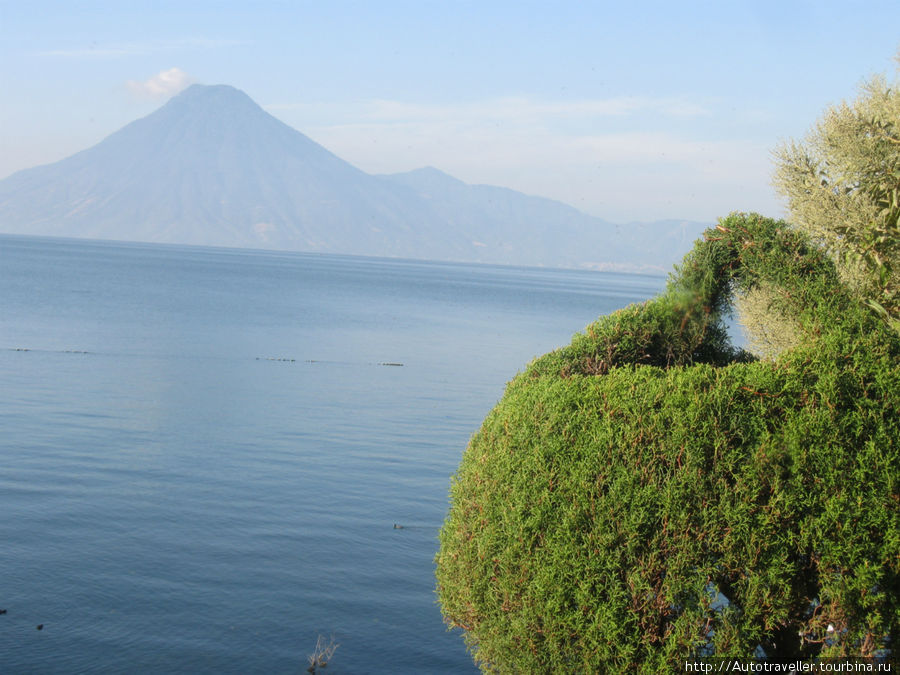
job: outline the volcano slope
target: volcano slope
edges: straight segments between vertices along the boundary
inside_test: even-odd
[[[508,672],[680,672],[688,659],[709,656],[735,656],[785,661],[844,655],[885,656],[900,637],[900,338],[843,288],[828,257],[799,232],[757,215],[731,214],[694,246],[659,297],[600,318],[564,347],[535,360],[512,381],[469,444],[451,486],[451,504],[436,557],[438,594],[446,623],[461,629],[477,663],[485,670]],[[796,322],[804,337],[800,346],[768,362],[731,347],[722,320],[734,295],[764,282],[778,289],[772,302]]]

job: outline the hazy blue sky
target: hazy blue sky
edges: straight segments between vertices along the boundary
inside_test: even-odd
[[[404,171],[431,164],[469,183],[490,183],[565,201],[591,214],[619,222],[673,217],[710,221],[732,210],[755,210],[778,216],[782,209],[770,186],[771,150],[781,140],[803,135],[827,105],[854,96],[860,80],[876,72],[895,77],[894,55],[900,45],[900,2],[894,0],[691,2],[460,1],[276,2],[53,2],[0,0],[0,178],[25,167],[54,161],[93,144],[135,118],[145,116],[190,82],[231,84],[245,91],[268,111],[362,169],[374,173]]]

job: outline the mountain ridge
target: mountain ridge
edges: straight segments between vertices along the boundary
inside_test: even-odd
[[[245,93],[227,85],[192,85],[149,115],[129,123],[95,145],[52,164],[25,169],[0,181],[0,231],[10,233],[350,254],[545,266],[665,269],[677,260],[671,227],[659,226],[650,237],[623,236],[622,228],[557,201],[495,186],[467,184],[431,166],[395,174],[369,175],[265,111]],[[705,226],[691,223],[687,226],[698,235]],[[633,236],[641,227],[627,226]]]

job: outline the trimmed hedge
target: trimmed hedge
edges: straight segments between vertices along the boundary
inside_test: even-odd
[[[709,655],[752,657],[789,660],[828,656],[885,654],[900,633],[900,338],[843,288],[829,259],[802,234],[757,215],[732,214],[698,242],[659,297],[600,318],[565,347],[539,358],[509,383],[504,396],[472,438],[452,483],[450,512],[441,531],[437,567],[438,595],[447,624],[464,629],[465,641],[482,669],[510,672],[664,672],[682,668],[687,659]],[[786,315],[796,317],[805,337],[802,345],[766,363],[731,347],[721,319],[735,290],[747,290],[762,281],[780,289],[774,300]]]

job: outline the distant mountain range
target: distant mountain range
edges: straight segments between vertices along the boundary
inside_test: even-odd
[[[466,184],[431,167],[394,175],[370,175],[358,169],[264,111],[244,93],[232,87],[193,85],[151,114],[128,125],[92,147],[53,164],[19,171],[0,182],[0,232],[23,234],[305,251],[509,264],[632,270],[667,270],[687,251],[706,225],[685,221],[617,225],[592,217],[562,203],[499,187]]]

